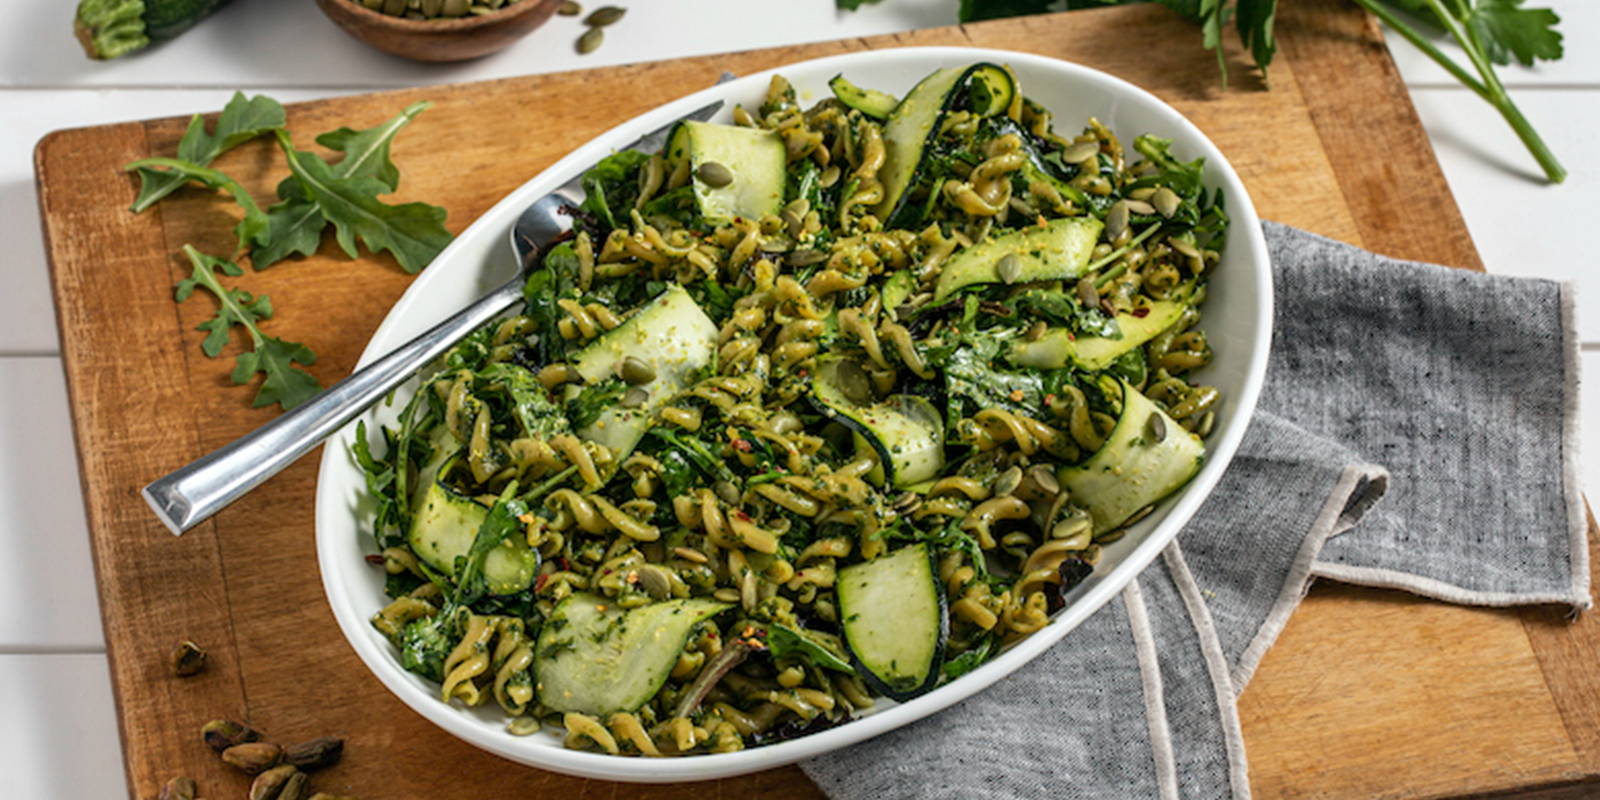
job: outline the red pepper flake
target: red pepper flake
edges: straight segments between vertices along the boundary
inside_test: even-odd
[[[534,522],[535,517],[530,513],[525,513],[517,517],[518,521],[524,524],[530,524]]]
[[[1021,402],[1025,396],[1022,390],[1018,389],[1011,391],[1008,397],[1014,402]]]
[[[541,592],[548,583],[550,577],[549,573],[545,573],[538,576],[534,586],[535,593]]]
[[[1142,306],[1137,308],[1136,308],[1131,312],[1133,317],[1140,318],[1146,317],[1150,312],[1149,306]]]
[[[755,630],[753,626],[747,625],[740,634],[746,638],[753,637]]]
[[[607,610],[607,606],[604,604],[597,604],[595,607],[598,612],[603,612]]]
[[[386,560],[384,556],[380,554],[370,554],[365,557],[366,562],[373,565],[380,565],[384,564]]]
[[[1056,395],[1050,393],[1045,396],[1044,400],[1046,404],[1053,403],[1056,399]]]
[[[742,521],[750,521],[752,518],[745,512],[741,509],[736,509],[734,513],[736,517]]]
[[[753,450],[753,446],[749,441],[742,438],[737,438],[732,441],[732,446],[736,449],[742,452],[748,453]]]
[[[797,371],[797,375],[802,378],[808,377],[808,369],[801,369]]]
[[[630,570],[627,574],[625,579],[628,584],[636,584],[639,580],[638,571]]]
[[[569,561],[565,556],[558,557],[557,562],[563,571],[570,571],[571,567]]]

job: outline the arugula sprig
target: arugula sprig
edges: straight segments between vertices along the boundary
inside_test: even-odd
[[[213,132],[207,132],[202,114],[195,114],[179,144],[177,154],[178,159],[200,167],[207,167],[220,155],[245,142],[284,127],[286,123],[284,108],[276,99],[262,95],[247,99],[242,92],[236,92],[223,110]],[[160,171],[150,167],[137,167],[142,186],[130,210],[135,213],[142,212],[186,183],[192,176],[177,172]]]
[[[231,378],[235,384],[249,384],[259,372],[266,375],[252,404],[256,407],[277,403],[286,411],[320,392],[321,386],[315,378],[295,365],[311,366],[317,357],[306,345],[263,335],[258,325],[260,321],[271,318],[274,311],[267,295],[256,296],[242,289],[225,287],[217,275],[218,270],[229,276],[241,276],[244,270],[232,262],[202,253],[190,245],[185,245],[183,251],[193,266],[192,276],[177,283],[175,298],[179,303],[187,300],[197,288],[205,288],[219,300],[216,315],[200,324],[196,329],[208,332],[200,347],[208,357],[217,358],[228,342],[232,328],[236,325],[245,328],[253,348],[237,355]]]

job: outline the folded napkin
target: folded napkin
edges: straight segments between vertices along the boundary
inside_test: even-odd
[[[826,793],[839,800],[902,798],[1249,798],[1250,790],[1236,699],[1314,577],[1326,577],[1473,605],[1565,604],[1575,611],[1591,607],[1585,521],[1576,476],[1578,350],[1570,285],[1503,277],[1389,259],[1285,226],[1264,225],[1273,265],[1277,317],[1266,385],[1247,435],[1215,491],[1171,547],[1113,601],[1036,660],[985,691],[930,718],[801,765]]]

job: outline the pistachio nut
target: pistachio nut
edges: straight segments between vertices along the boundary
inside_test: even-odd
[[[197,790],[197,785],[193,779],[181,776],[172,778],[164,785],[159,794],[158,800],[194,800]]]
[[[333,765],[340,760],[344,743],[342,739],[334,737],[319,737],[311,740],[287,747],[283,752],[283,761],[304,771],[312,771]]]
[[[284,764],[261,772],[251,784],[248,795],[249,800],[277,800],[293,775],[303,774],[292,765]]]
[[[178,643],[171,656],[171,666],[173,674],[178,677],[188,677],[199,673],[205,668],[206,660],[206,652],[192,641],[185,640]]]
[[[258,741],[262,738],[260,732],[246,725],[230,720],[219,719],[206,723],[202,728],[202,739],[216,751],[220,753],[236,745]]]
[[[222,752],[221,757],[223,761],[249,774],[259,774],[278,765],[282,757],[282,748],[276,744],[264,742],[250,742],[230,747]]]

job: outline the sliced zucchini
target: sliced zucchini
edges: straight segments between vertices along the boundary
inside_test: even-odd
[[[905,700],[930,689],[937,680],[948,626],[944,592],[937,578],[930,550],[921,543],[903,548],[873,560],[840,569],[835,586],[846,643],[860,673],[875,689],[894,699]]]
[[[812,397],[821,412],[851,429],[857,436],[858,447],[864,444],[876,451],[879,467],[867,476],[869,480],[902,488],[934,478],[944,466],[944,427],[942,415],[927,399],[913,395],[893,395],[876,402],[872,402],[865,376],[854,362],[839,358],[827,358],[818,362]]]
[[[675,283],[612,331],[603,334],[577,354],[573,366],[590,385],[615,377],[623,359],[635,357],[652,369],[656,378],[635,387],[647,393],[644,402],[629,409],[617,404],[606,409],[594,422],[576,432],[580,437],[608,447],[619,464],[649,428],[657,410],[684,389],[690,375],[710,363],[716,344],[718,329],[682,286]]]
[[[1093,336],[1076,336],[1066,328],[1051,328],[1034,342],[1017,340],[1010,343],[1006,355],[1007,360],[1014,364],[1039,369],[1057,369],[1072,364],[1083,370],[1097,371],[1105,369],[1126,353],[1144,344],[1175,323],[1181,317],[1187,305],[1172,301],[1157,301],[1145,306],[1147,312],[1143,316],[1127,313],[1116,314],[1115,320],[1121,332],[1120,338]]]
[[[436,480],[425,488],[415,509],[408,535],[408,541],[414,553],[428,566],[454,580],[457,560],[467,556],[480,528],[489,514],[489,507],[458,493]],[[513,594],[527,589],[532,583],[539,565],[539,556],[521,537],[511,536],[484,556],[482,572],[488,592],[498,595]]]
[[[908,300],[915,291],[916,277],[908,270],[900,270],[891,275],[883,284],[880,297],[883,310],[891,312]]]
[[[1089,511],[1096,534],[1113,530],[1139,510],[1166,497],[1187,483],[1198,471],[1204,460],[1205,449],[1199,437],[1184,429],[1150,400],[1125,381],[1116,381],[1122,392],[1122,411],[1113,430],[1101,448],[1080,464],[1061,468],[1058,473],[1059,483],[1067,489],[1074,502]]]
[[[1008,107],[1015,92],[1015,82],[1004,68],[990,63],[980,63],[936,71],[919,82],[894,109],[884,127],[885,162],[879,174],[884,188],[884,196],[874,213],[888,227],[913,227],[922,213],[922,205],[913,201],[916,185],[931,171],[923,169],[927,145],[938,134],[944,115],[964,99],[968,110],[982,117],[993,116]]]
[[[944,266],[937,283],[933,302],[941,301],[957,290],[973,284],[1002,282],[998,262],[1013,254],[1019,261],[1019,268],[1012,282],[1071,279],[1081,276],[1088,264],[1103,226],[1101,220],[1086,216],[1054,219],[1043,226],[1030,226],[976,244],[954,254]]]
[[[623,610],[605,596],[577,592],[558,605],[541,629],[535,652],[534,671],[539,702],[553,711],[600,715],[637,710],[656,695],[668,677],[695,625],[732,607],[728,604],[701,598],[679,599]]]
[[[887,119],[900,101],[893,96],[877,90],[857,87],[841,74],[830,80],[829,85],[836,97],[845,105],[875,119]]]
[[[769,214],[777,214],[782,208],[786,177],[787,152],[782,138],[777,132],[761,129],[684,120],[678,124],[670,138],[667,159],[671,165],[688,158],[693,176],[694,192],[701,215],[713,221],[727,221],[736,218],[758,219]],[[707,183],[706,173],[714,168],[701,169],[708,164],[719,165],[732,180],[724,183],[717,179]]]

